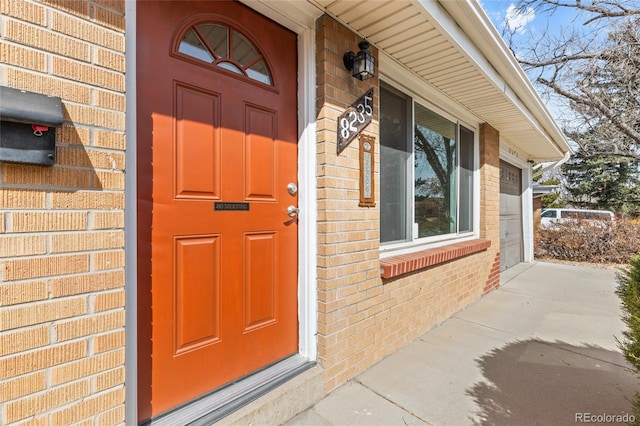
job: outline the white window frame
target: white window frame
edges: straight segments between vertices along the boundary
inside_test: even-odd
[[[385,85],[409,98],[410,102],[410,140],[406,142],[413,146],[413,137],[415,130],[415,107],[416,103],[438,114],[456,124],[457,137],[456,144],[456,150],[458,154],[460,141],[459,134],[461,125],[474,132],[473,149],[473,208],[472,231],[460,233],[459,232],[442,235],[418,238],[414,233],[415,213],[415,168],[407,166],[407,183],[406,206],[407,214],[406,223],[408,240],[404,241],[385,243],[380,244],[380,257],[382,258],[414,252],[429,248],[433,248],[453,243],[471,240],[479,238],[480,212],[480,194],[479,125],[472,125],[468,117],[456,117],[456,114],[448,112],[448,105],[445,101],[441,107],[428,100],[431,96],[430,92],[433,88],[427,88],[424,93],[417,93],[398,83],[392,79],[381,76],[381,80]],[[460,178],[456,182],[457,187],[456,212],[456,217],[459,218],[459,194]],[[407,161],[409,165],[415,163],[415,153],[413,149]],[[423,83],[420,87],[427,86]],[[477,123],[480,120],[473,120]]]

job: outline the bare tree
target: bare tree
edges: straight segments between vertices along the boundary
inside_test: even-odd
[[[546,90],[547,95],[554,94],[565,100],[576,114],[571,123],[565,125],[567,135],[591,155],[610,154],[640,159],[640,0],[592,0],[585,2],[578,0],[520,0],[517,7],[522,13],[534,11],[537,15],[552,14],[562,8],[571,9],[577,12],[577,21],[560,31],[546,31],[542,36],[517,43],[520,30],[506,26],[503,33],[515,56],[537,85]]]

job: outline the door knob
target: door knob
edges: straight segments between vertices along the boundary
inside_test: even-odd
[[[290,205],[287,209],[287,213],[290,217],[294,217],[299,214],[300,209],[292,205]]]

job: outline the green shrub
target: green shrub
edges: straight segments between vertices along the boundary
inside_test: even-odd
[[[616,292],[621,299],[623,312],[622,319],[627,326],[627,330],[623,331],[623,339],[619,344],[627,361],[632,365],[637,373],[640,373],[640,255],[636,255],[631,260],[629,268],[617,274],[617,278],[618,286]],[[635,418],[634,425],[640,425],[640,391],[635,395],[633,406]]]

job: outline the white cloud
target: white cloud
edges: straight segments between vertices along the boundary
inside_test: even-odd
[[[516,8],[514,4],[510,4],[506,11],[505,22],[506,25],[509,30],[520,32],[520,33],[525,31],[525,26],[529,23],[534,20],[535,16],[535,11],[530,7],[525,11],[523,12],[517,8]]]

